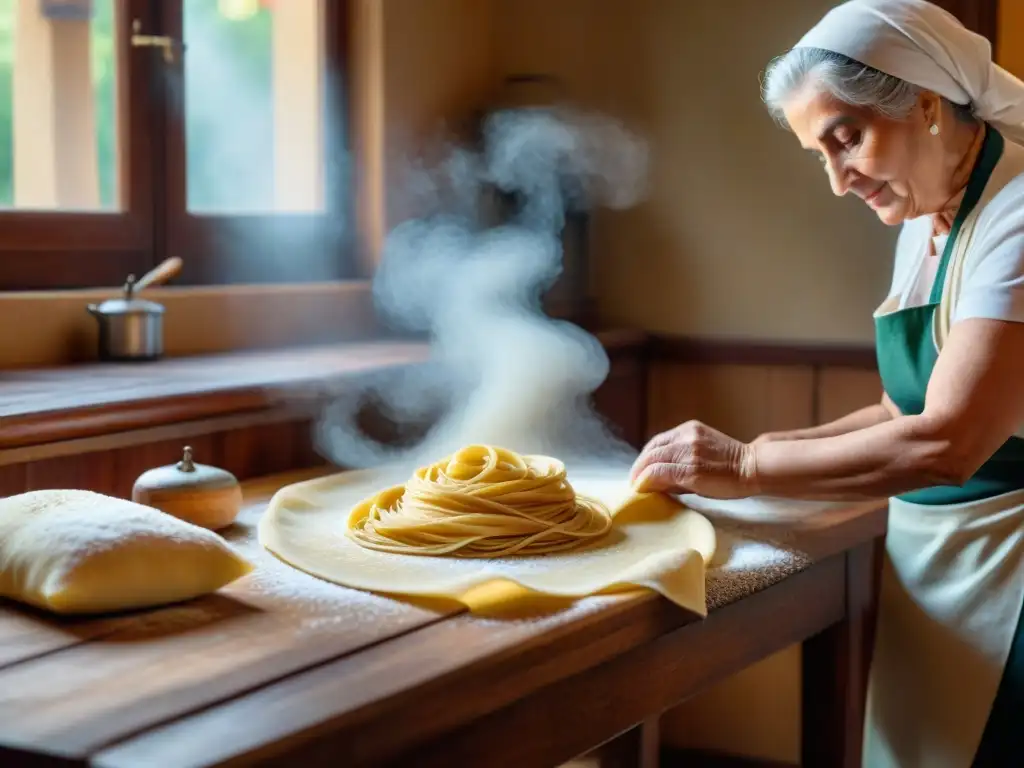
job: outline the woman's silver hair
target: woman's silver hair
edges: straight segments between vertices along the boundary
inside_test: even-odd
[[[922,89],[903,80],[880,71],[839,53],[817,48],[801,47],[792,49],[769,64],[762,83],[762,96],[772,116],[781,124],[786,125],[783,109],[785,102],[812,78],[818,86],[839,100],[853,106],[870,108],[889,118],[900,119],[907,117],[915,105]],[[958,105],[950,102],[958,118],[966,120],[974,119],[971,105]]]

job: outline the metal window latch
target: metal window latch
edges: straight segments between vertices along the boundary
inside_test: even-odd
[[[132,27],[133,33],[131,37],[131,45],[134,47],[153,47],[162,49],[162,52],[165,63],[169,65],[175,63],[176,48],[180,47],[177,41],[170,37],[166,36],[146,35],[141,33],[142,24],[140,20],[134,19]]]

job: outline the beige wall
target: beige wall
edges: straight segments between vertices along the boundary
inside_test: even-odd
[[[880,224],[857,200],[833,198],[818,166],[767,115],[758,97],[758,77],[767,61],[791,42],[831,4],[831,0],[732,0],[727,4],[639,0],[384,0],[383,66],[387,219],[394,223],[405,211],[398,180],[406,158],[428,148],[442,130],[464,119],[493,95],[502,75],[525,72],[554,74],[564,81],[568,96],[578,104],[620,117],[650,140],[654,159],[650,199],[633,212],[601,214],[595,225],[595,292],[605,319],[654,330],[687,334],[823,341],[870,341],[870,314],[887,287],[894,231]]]
[[[405,217],[407,201],[401,195],[401,178],[409,160],[431,153],[437,145],[437,140],[487,102],[493,92],[498,78],[493,36],[493,3],[489,0],[384,0],[383,33],[383,73],[385,146],[384,150],[385,178],[389,181],[386,208],[388,221],[394,223]]]
[[[689,334],[826,341],[869,341],[872,337],[870,314],[887,289],[895,231],[882,225],[858,200],[834,198],[818,165],[801,150],[791,136],[774,125],[758,99],[759,76],[770,57],[783,51],[832,4],[831,0],[731,0],[727,3],[688,3],[677,0],[496,0],[499,62],[504,72],[527,70],[549,72],[564,77],[570,96],[585,106],[604,109],[625,119],[650,139],[654,157],[651,198],[643,207],[626,214],[603,216],[596,229],[597,293],[605,316],[653,330]]]

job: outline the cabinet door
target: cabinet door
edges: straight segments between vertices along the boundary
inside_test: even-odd
[[[937,5],[946,9],[955,15],[969,28],[987,37],[994,45],[996,40],[998,5],[999,0],[931,0]]]

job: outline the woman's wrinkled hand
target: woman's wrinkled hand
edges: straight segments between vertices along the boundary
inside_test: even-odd
[[[753,447],[728,436],[698,421],[690,421],[654,437],[645,447],[633,465],[631,479],[635,489],[640,492],[691,493],[710,498],[742,498],[758,494],[757,473]]]

